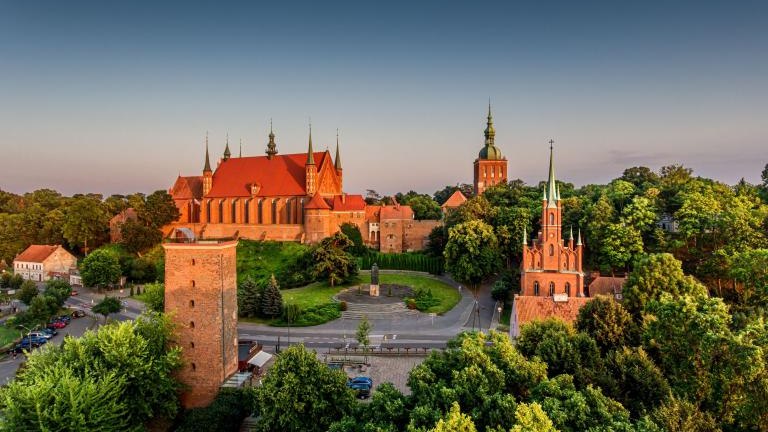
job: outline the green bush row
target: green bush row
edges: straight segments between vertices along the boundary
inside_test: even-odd
[[[431,274],[439,275],[443,273],[444,269],[444,259],[437,257],[431,257],[423,254],[411,253],[402,253],[398,254],[390,253],[386,254],[378,252],[371,252],[359,258],[359,268],[366,270],[370,270],[373,264],[376,263],[380,269],[405,270],[427,272]]]
[[[303,310],[299,309],[297,305],[290,305],[290,310],[288,307],[284,308],[284,312],[280,319],[271,325],[284,327],[289,325],[294,327],[312,326],[322,324],[340,318],[341,312],[339,303],[333,302],[311,307]],[[289,312],[291,316],[291,321],[287,320]]]

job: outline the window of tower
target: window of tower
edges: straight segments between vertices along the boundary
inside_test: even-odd
[[[554,213],[550,213],[549,219],[549,223],[550,225],[554,225],[555,221],[554,223],[555,216]]]
[[[554,245],[550,244],[549,247],[549,254],[550,256],[554,256]]]
[[[191,363],[191,367],[194,372],[196,369],[196,365],[195,363]]]
[[[195,303],[194,300],[190,300],[189,302],[189,306],[190,308],[194,308],[195,307]]]
[[[549,295],[551,298],[554,294],[555,290],[555,284],[554,282],[550,282],[549,285]]]
[[[196,263],[196,262],[194,258],[191,260],[191,264],[194,266]]]
[[[190,346],[191,348],[195,348],[195,346],[194,342],[190,342]]]
[[[189,325],[189,329],[190,328],[194,329],[195,328],[195,324],[194,321],[190,321]]]
[[[535,281],[533,286],[534,290],[534,296],[539,296],[540,286],[538,281]]]
[[[193,279],[191,282],[191,286],[194,288],[196,285],[195,281]]]

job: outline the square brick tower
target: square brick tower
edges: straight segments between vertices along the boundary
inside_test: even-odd
[[[164,243],[165,255],[165,312],[173,314],[172,318],[177,325],[177,345],[182,348],[184,363],[178,377],[189,389],[181,395],[181,404],[187,408],[206,406],[214,399],[222,383],[237,371],[238,362],[237,337],[236,241],[212,242]]]

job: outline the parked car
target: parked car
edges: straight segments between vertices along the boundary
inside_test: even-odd
[[[364,399],[370,397],[371,386],[365,383],[354,383],[350,381],[346,385],[355,392],[357,397]]]
[[[14,346],[13,351],[20,353],[24,350],[29,350],[40,345],[36,344],[31,344],[28,339],[23,339],[22,341]]]
[[[41,330],[41,331],[51,335],[54,336],[58,334],[58,333],[55,329],[45,328]]]
[[[78,318],[86,316],[85,312],[81,310],[74,310],[71,314],[72,317],[74,318]]]
[[[348,382],[356,384],[365,384],[371,387],[373,386],[373,382],[371,378],[366,376],[356,376],[358,377],[350,378]]]
[[[66,323],[62,321],[51,321],[47,326],[47,328],[60,329],[66,327]]]
[[[62,315],[55,318],[54,319],[59,321],[63,321],[67,323],[68,325],[71,321],[71,317],[68,315]]]
[[[78,295],[78,291],[74,290],[71,291],[71,296],[76,296]]]
[[[43,337],[29,336],[31,337],[26,337],[22,338],[21,342],[22,344],[26,342],[31,344],[34,347],[47,343],[47,339]]]
[[[35,331],[37,332],[32,332],[28,334],[29,337],[38,338],[43,338],[47,340],[53,337],[53,335],[43,331]]]

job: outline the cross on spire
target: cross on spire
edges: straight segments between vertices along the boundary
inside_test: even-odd
[[[553,145],[555,141],[552,139],[551,138],[548,142],[550,145],[550,150],[553,150]]]

